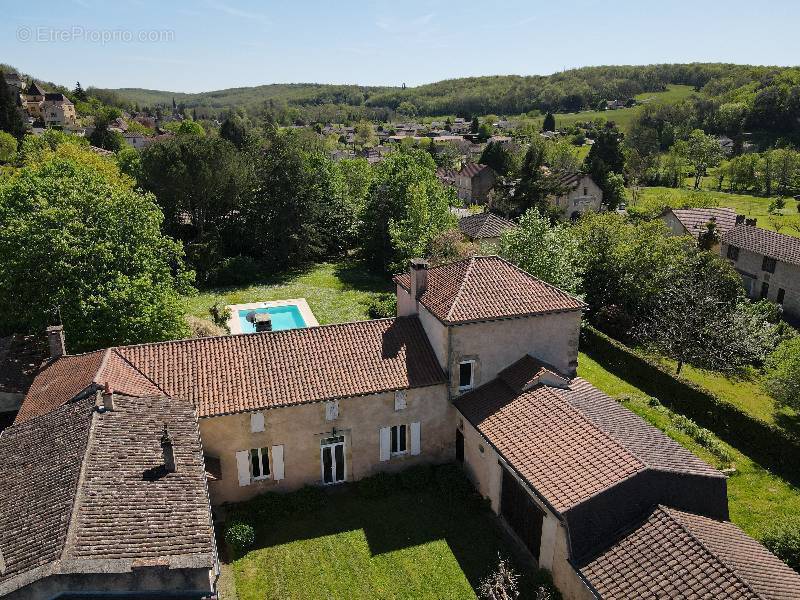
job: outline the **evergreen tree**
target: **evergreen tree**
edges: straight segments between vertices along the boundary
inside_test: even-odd
[[[78,81],[73,91],[73,97],[78,101],[85,102],[89,99],[85,91],[82,87],[79,81]]]
[[[555,118],[552,112],[548,112],[545,117],[543,122],[542,131],[555,131],[556,124],[555,122]]]
[[[489,142],[480,156],[479,163],[487,165],[500,175],[506,175],[513,170],[513,156],[502,143]]]
[[[583,170],[588,173],[599,187],[603,190],[604,200],[611,208],[615,208],[618,200],[619,180],[614,177],[609,177],[610,174],[623,175],[625,163],[621,142],[623,136],[612,126],[606,126],[597,135],[588,155],[585,160]]]
[[[557,176],[545,167],[546,149],[543,141],[537,140],[532,142],[526,153],[520,172],[520,181],[514,192],[512,200],[516,214],[520,215],[532,208],[538,209],[541,214],[546,215],[551,213],[551,208],[548,202],[548,198],[553,195],[559,195],[563,190]]]
[[[4,73],[0,70],[0,131],[4,131],[16,137],[18,140],[22,138],[26,129],[25,124],[18,109],[18,99],[11,88],[6,82]]]
[[[472,119],[472,120],[470,129],[471,133],[478,133],[480,128],[480,123],[478,118],[477,116]]]

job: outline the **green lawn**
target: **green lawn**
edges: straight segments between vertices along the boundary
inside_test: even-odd
[[[800,489],[762,467],[734,447],[719,441],[731,451],[736,472],[728,479],[730,519],[753,537],[760,538],[769,527],[777,522],[789,519],[800,513]],[[646,396],[643,391],[626,381],[624,373],[615,372],[612,366],[598,362],[588,355],[580,353],[578,374],[611,396],[630,395],[639,397],[624,403],[627,407],[647,420],[704,460],[718,467],[725,467],[713,455],[687,435],[673,428],[668,415],[669,411],[660,412],[641,399]]]
[[[261,599],[317,599],[428,598],[475,599],[474,586],[495,567],[498,554],[511,555],[495,519],[489,511],[461,505],[452,507],[435,493],[394,493],[385,498],[369,499],[360,496],[351,488],[331,490],[323,509],[310,514],[284,517],[260,531],[255,549],[232,563],[238,600]],[[524,581],[524,586],[529,589],[530,581]]]
[[[777,215],[771,215],[767,212],[772,198],[742,194],[730,193],[707,189],[695,190],[687,188],[647,187],[642,189],[637,205],[645,206],[650,203],[660,202],[659,198],[666,197],[669,204],[677,206],[692,204],[692,199],[711,200],[721,207],[731,208],[748,217],[757,219],[757,225],[765,229],[776,230],[780,227],[780,233],[800,237],[800,231],[791,227],[791,223],[800,223],[800,214],[797,209],[798,202],[790,198],[786,199],[786,206]]]
[[[203,290],[187,299],[188,314],[203,318],[209,318],[208,310],[216,301],[224,305],[296,298],[306,298],[312,311],[320,324],[347,322],[368,319],[367,308],[369,301],[379,293],[393,290],[389,277],[374,276],[357,267],[344,263],[320,263],[304,271],[265,281],[260,284],[241,287]]]
[[[636,115],[641,110],[641,106],[608,111],[583,111],[576,113],[561,113],[555,114],[556,126],[558,128],[574,125],[576,123],[590,121],[599,118],[609,121],[614,121],[622,132],[627,132]],[[657,103],[673,103],[688,97],[694,93],[692,86],[676,85],[670,85],[665,92],[644,93],[636,96],[636,100],[642,104]],[[537,121],[538,126],[541,126],[544,117],[539,117]]]

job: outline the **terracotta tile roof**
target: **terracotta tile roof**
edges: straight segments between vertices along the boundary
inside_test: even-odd
[[[462,176],[470,177],[471,178],[479,174],[486,169],[492,169],[487,165],[476,163],[467,163],[461,169],[458,174]]]
[[[24,400],[15,422],[20,423],[32,418],[46,413],[74,398],[85,391],[91,391],[108,383],[114,391],[134,396],[158,395],[163,393],[158,386],[136,369],[114,349],[107,349],[80,355],[65,355],[45,365],[37,375]]]
[[[27,335],[14,335],[0,338],[0,393],[24,394],[28,391],[37,370],[48,356],[43,345],[39,343],[37,336]]]
[[[377,393],[397,389],[427,386],[445,382],[445,377],[417,317],[394,318],[273,332],[187,340],[118,348],[118,352],[163,389],[167,395],[185,398],[193,403],[201,417],[298,404],[334,398]]]
[[[573,188],[577,186],[579,182],[585,175],[575,172],[568,172],[566,173],[562,173],[558,178],[559,183],[563,186],[569,188]]]
[[[739,225],[723,235],[722,242],[788,263],[800,266],[800,238],[790,236],[753,226]]]
[[[6,569],[0,576],[0,596],[5,582],[20,574],[60,558],[66,538],[74,500],[91,425],[91,412],[94,402],[83,401],[57,407],[46,415],[6,429],[0,436],[0,546]]]
[[[75,535],[68,544],[67,555],[72,558],[126,559],[196,555],[205,556],[210,568],[214,562],[209,558],[214,552],[204,466],[197,419],[189,402],[161,397],[137,398],[118,395],[113,412],[97,413],[76,509]],[[160,442],[165,423],[168,427],[177,466],[176,472],[168,473],[163,469],[163,455]]]
[[[95,396],[78,399],[8,429],[0,437],[0,548],[7,567],[0,577],[0,595],[8,594],[35,580],[59,573],[70,573],[70,581],[79,588],[78,574],[98,572],[96,559],[103,559],[103,568],[115,573],[130,570],[130,562],[157,559],[171,567],[211,569],[216,561],[197,419],[188,401],[163,398],[135,398],[117,395],[114,412],[95,412]],[[178,470],[172,474],[164,470],[160,441],[165,421],[170,429]],[[107,562],[118,559],[128,562],[116,566]]]
[[[713,219],[716,224],[716,230],[719,235],[722,235],[735,227],[737,214],[735,210],[728,208],[691,208],[689,209],[671,209],[671,211],[682,225],[685,227],[689,234],[696,238],[707,230],[706,224]]]
[[[594,424],[549,387],[541,385],[518,394],[501,380],[497,379],[455,400],[455,406],[519,473],[559,512],[563,512],[614,485],[645,469],[645,465],[615,440],[597,428]]]
[[[578,569],[602,598],[677,598],[784,599],[797,598],[800,590],[800,576],[731,523],[690,514],[659,505],[635,528],[594,559]]]
[[[466,236],[473,240],[499,237],[505,231],[516,227],[516,224],[492,213],[484,212],[462,217],[459,221],[459,228]]]
[[[551,385],[555,384],[559,387],[570,385],[569,379],[565,376],[558,373],[557,369],[539,361],[529,355],[525,356],[499,373],[498,378],[517,393],[527,390],[540,383]]]
[[[579,310],[586,306],[583,302],[559,289],[532,276],[497,256],[478,256],[429,269],[427,290],[418,299],[429,311],[441,321],[448,324],[497,319],[545,313]],[[410,275],[406,273],[394,276],[394,281],[406,289],[410,290]]]

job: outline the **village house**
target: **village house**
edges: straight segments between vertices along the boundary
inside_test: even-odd
[[[497,176],[494,170],[487,165],[475,163],[466,163],[461,170],[456,173],[455,180],[455,184],[457,195],[466,204],[475,204],[484,205],[488,203],[491,197],[491,192],[494,186]]]
[[[63,93],[46,93],[41,104],[41,118],[47,127],[53,127],[70,128],[75,126],[77,122],[77,117],[74,105]]]
[[[496,244],[500,241],[500,237],[505,231],[515,228],[516,224],[495,214],[488,212],[482,212],[461,217],[458,222],[461,233],[471,241],[494,244]]]
[[[601,189],[588,174],[576,173],[566,173],[559,178],[559,182],[565,192],[559,196],[549,198],[550,203],[569,219],[575,219],[588,212],[599,212],[602,207],[603,193]]]
[[[714,232],[718,238],[734,228],[737,224],[744,223],[745,217],[736,213],[733,209],[713,207],[709,208],[667,209],[659,216],[669,229],[671,234],[676,236],[689,235],[698,240],[702,234],[709,232],[709,225],[713,225]],[[719,242],[712,245],[713,250],[718,247]]]
[[[33,82],[24,91],[21,96],[22,106],[28,115],[36,121],[42,120],[42,107],[45,97],[45,92],[39,87],[37,83]]]
[[[782,306],[785,316],[795,322],[800,321],[800,239],[757,227],[754,221],[749,223],[739,224],[724,234],[721,239],[720,252],[723,257],[727,258],[741,276],[748,297],[754,299],[767,299]]]
[[[718,597],[734,590],[744,597],[789,598],[800,586],[800,576],[728,521],[726,477],[576,375],[583,302],[494,256],[481,256],[431,268],[425,260],[412,260],[408,272],[395,276],[398,317],[288,330],[117,347],[81,355],[65,355],[61,328],[49,329],[52,359],[36,376],[13,426],[0,435],[0,468],[12,486],[0,492],[0,550],[5,558],[0,583],[29,598],[43,585],[94,591],[101,581],[119,591],[135,581],[150,582],[147,589],[193,587],[215,581],[216,565],[205,489],[212,505],[247,499],[266,491],[290,491],[306,484],[333,485],[421,463],[459,461],[506,528],[529,552],[531,560],[550,570],[565,599],[671,596]],[[138,514],[165,516],[141,521],[147,535],[134,536],[130,525]],[[59,532],[45,548],[36,533],[45,526]],[[44,431],[55,431],[70,444],[58,446]],[[102,565],[103,577],[88,573],[92,564]],[[147,554],[147,537],[160,540]],[[41,459],[24,462],[21,457],[32,452]],[[120,491],[133,502],[116,503]],[[31,480],[47,480],[47,486],[32,486]]]

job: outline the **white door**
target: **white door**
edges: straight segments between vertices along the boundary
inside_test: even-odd
[[[321,461],[322,481],[324,485],[329,485],[345,481],[346,477],[346,470],[344,446],[344,436],[336,436],[338,437],[327,438],[321,441]]]

